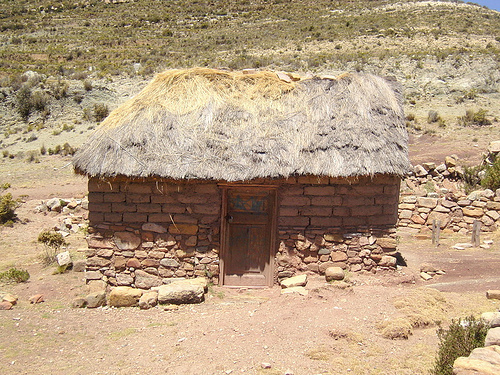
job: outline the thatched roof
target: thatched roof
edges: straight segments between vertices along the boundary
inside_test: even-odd
[[[91,176],[109,177],[118,176],[242,181],[265,177],[286,177],[305,174],[337,177],[382,174],[405,175],[409,168],[407,140],[400,87],[393,81],[367,74],[348,74],[335,78],[312,78],[294,81],[272,72],[240,73],[198,68],[185,70],[171,70],[160,74],[136,96],[115,110],[107,117],[75,155],[73,162],[77,172]]]

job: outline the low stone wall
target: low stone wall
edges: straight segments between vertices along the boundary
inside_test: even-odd
[[[163,284],[163,278],[207,276],[214,282],[218,282],[220,238],[219,240],[221,195],[216,183],[196,184],[179,184],[156,181],[132,182],[117,179],[106,182],[95,179],[89,179],[89,217],[92,232],[88,237],[87,281],[101,279],[111,285],[124,286],[134,286],[146,289]]]
[[[414,228],[420,230],[427,227],[431,227],[434,220],[439,221],[441,229],[445,229],[465,235],[470,233],[475,220],[482,222],[481,231],[488,232],[496,230],[500,222],[500,189],[495,192],[489,189],[474,191],[468,195],[464,193],[461,178],[463,174],[461,168],[456,166],[457,160],[452,157],[447,157],[444,163],[438,166],[433,163],[426,163],[415,166],[414,174],[403,181],[399,209],[399,221],[398,226]]]
[[[278,228],[279,245],[275,268],[278,278],[290,277],[297,270],[324,273],[328,267],[337,266],[350,271],[371,270],[383,268],[394,268],[396,264],[395,254],[396,250],[395,227],[397,219],[397,208],[399,189],[399,178],[392,176],[376,176],[372,178],[362,178],[354,180],[338,179],[322,179],[306,177],[299,178],[296,184],[283,186],[280,193]]]

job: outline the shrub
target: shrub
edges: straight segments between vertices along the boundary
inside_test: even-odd
[[[40,149],[40,153],[41,155],[45,155],[47,153],[47,149],[46,149],[45,145],[42,145]]]
[[[480,173],[484,170],[483,166],[479,166],[469,167],[465,166],[464,169],[463,176],[462,178],[465,186],[464,186],[466,193],[470,193],[473,190],[479,185],[481,184],[481,180]]]
[[[54,231],[48,230],[44,230],[38,234],[38,242],[39,242],[47,246],[55,249],[59,249],[61,246],[66,245],[66,243],[62,234]]]
[[[13,282],[17,283],[26,282],[30,277],[30,273],[26,270],[22,270],[15,268],[10,268],[9,270],[4,272],[0,272],[0,280],[4,281],[5,282]]]
[[[48,95],[46,93],[39,91],[37,91],[32,94],[31,101],[32,106],[34,110],[42,112],[42,111],[46,110],[50,99]]]
[[[16,220],[17,216],[15,213],[15,209],[19,207],[20,202],[12,197],[11,192],[4,195],[0,195],[0,224],[4,225],[8,223],[10,224]]]
[[[105,119],[108,115],[109,114],[109,110],[108,106],[102,103],[99,103],[94,105],[94,117],[96,122],[100,122]]]
[[[465,319],[452,320],[451,324],[447,330],[440,327],[436,332],[440,342],[433,372],[436,375],[453,375],[453,363],[459,357],[469,355],[473,349],[484,346],[485,338],[489,327],[483,320],[477,320],[472,316]]]
[[[38,236],[38,241],[44,245],[44,250],[41,256],[41,260],[44,265],[50,265],[56,261],[56,256],[62,246],[67,244],[64,238],[61,233],[49,230],[45,230],[40,232]]]
[[[433,123],[438,122],[441,118],[438,113],[437,111],[431,110],[428,112],[427,121],[429,123]]]
[[[23,120],[27,121],[33,109],[31,98],[32,94],[31,90],[28,86],[24,85],[18,92],[16,96],[17,107],[17,111],[21,116]]]
[[[87,91],[91,91],[93,88],[92,82],[88,80],[85,80],[83,83],[84,89]]]
[[[487,188],[493,190],[500,188],[500,158],[496,158],[491,166],[487,166],[485,170],[485,174],[484,178],[480,182],[482,187]]]
[[[486,118],[488,110],[480,109],[476,112],[472,110],[467,110],[465,115],[460,117],[458,117],[458,121],[459,125],[465,126],[480,125],[480,126],[485,125],[491,125],[491,121],[490,120]]]

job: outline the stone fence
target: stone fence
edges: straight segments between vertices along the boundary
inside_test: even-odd
[[[404,180],[402,184],[400,201],[398,209],[399,219],[398,227],[414,228],[421,231],[431,227],[434,221],[439,222],[441,229],[456,232],[465,235],[471,232],[474,221],[479,220],[481,224],[481,231],[488,232],[496,230],[500,221],[500,188],[495,192],[489,189],[477,190],[468,194],[464,192],[461,177],[463,173],[460,167],[456,167],[456,157],[447,157],[444,163],[437,166],[433,163],[425,163],[415,166],[413,175]]]

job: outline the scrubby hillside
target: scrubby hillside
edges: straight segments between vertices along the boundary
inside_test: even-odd
[[[256,68],[334,74],[346,71],[365,71],[395,76],[404,84],[410,128],[418,135],[422,133],[456,136],[456,127],[467,110],[476,112],[484,108],[488,122],[500,116],[500,13],[471,4],[445,2],[292,0],[288,1],[166,1],[143,0],[111,2],[94,0],[85,2],[36,0],[15,1],[0,0],[0,64],[1,68],[0,111],[2,115],[0,145],[6,158],[23,152],[52,149],[67,143],[77,147],[106,112],[142,88],[153,73],[167,68],[196,66],[225,67],[232,69]],[[472,143],[493,135],[482,129],[469,138]],[[429,110],[437,111],[437,120],[429,123],[427,119]],[[470,132],[462,126],[460,134]]]

